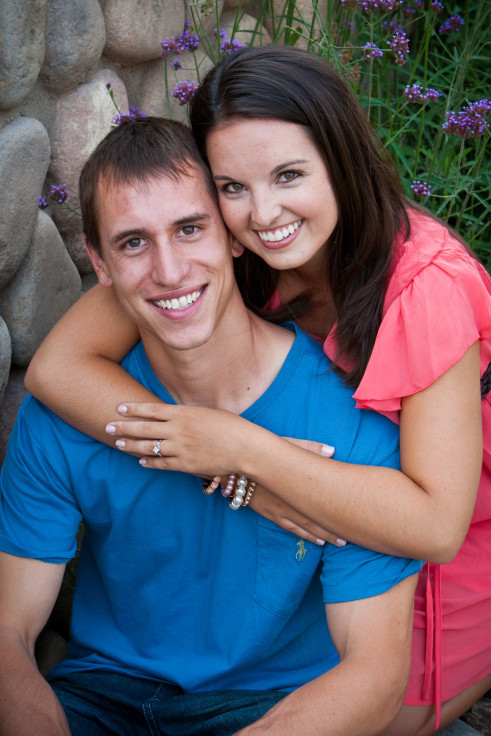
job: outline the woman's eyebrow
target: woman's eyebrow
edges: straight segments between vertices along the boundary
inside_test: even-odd
[[[296,165],[308,163],[307,159],[295,159],[297,160],[293,160],[282,163],[275,167],[271,172],[271,174],[275,174],[280,172],[280,171]]]
[[[289,161],[283,162],[274,168],[270,173],[273,175],[278,173],[283,170],[292,166],[309,163],[307,159],[297,159]],[[229,176],[221,174],[213,175],[213,181],[228,181],[232,182],[236,180]]]

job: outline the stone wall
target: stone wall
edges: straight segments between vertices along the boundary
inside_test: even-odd
[[[0,196],[0,462],[20,403],[24,395],[23,378],[27,364],[47,332],[95,278],[83,246],[80,216],[60,207],[41,211],[35,197],[48,192],[51,184],[66,185],[70,193],[67,203],[78,210],[77,183],[81,166],[102,137],[110,130],[111,121],[116,112],[105,84],[110,81],[119,110],[127,112],[131,104],[151,114],[185,119],[185,111],[172,97],[169,111],[164,80],[166,59],[160,56],[159,40],[180,33],[190,16],[189,0],[9,0],[0,0],[0,176],[3,183]],[[235,14],[236,0],[217,0],[221,26],[232,27]],[[176,73],[179,79],[196,79],[195,60],[189,51],[180,55],[182,70]],[[201,32],[211,38],[217,15],[214,11],[204,19]],[[212,63],[200,48],[195,54],[202,74]],[[247,15],[241,19],[241,29],[254,29],[257,19]],[[245,30],[235,36],[246,43],[251,38]],[[269,42],[266,30],[258,42]]]

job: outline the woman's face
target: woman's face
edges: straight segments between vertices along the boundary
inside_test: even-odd
[[[324,248],[336,225],[338,218],[338,210],[335,196],[325,164],[304,126],[278,120],[253,118],[236,120],[214,130],[207,138],[207,155],[217,188],[220,208],[226,224],[234,236],[246,247],[260,256],[272,267],[279,270],[321,267]]]

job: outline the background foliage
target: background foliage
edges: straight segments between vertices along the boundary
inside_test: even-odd
[[[491,8],[490,0],[465,0],[445,3],[427,0],[314,0],[310,3],[286,0],[281,4],[274,0],[244,0],[238,4],[233,30],[225,37],[218,29],[215,43],[200,32],[203,15],[217,12],[214,1],[194,4],[191,30],[196,32],[209,57],[215,62],[232,48],[243,17],[250,13],[258,19],[256,30],[248,30],[250,44],[263,42],[259,30],[264,24],[276,44],[301,45],[326,58],[348,81],[396,164],[408,197],[419,200],[462,235],[489,269],[491,265],[490,227],[491,162],[489,156],[489,129],[486,117],[491,108],[489,85]]]

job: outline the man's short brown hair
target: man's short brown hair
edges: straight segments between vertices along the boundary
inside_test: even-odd
[[[216,202],[216,190],[209,170],[200,155],[190,130],[182,123],[158,117],[145,117],[125,120],[112,130],[98,145],[85,164],[80,175],[79,185],[83,230],[87,242],[101,255],[98,221],[98,204],[97,199],[98,187],[101,182],[119,185],[123,184],[142,183],[146,180],[164,175],[172,179],[190,175],[198,169],[203,175],[203,182]]]

